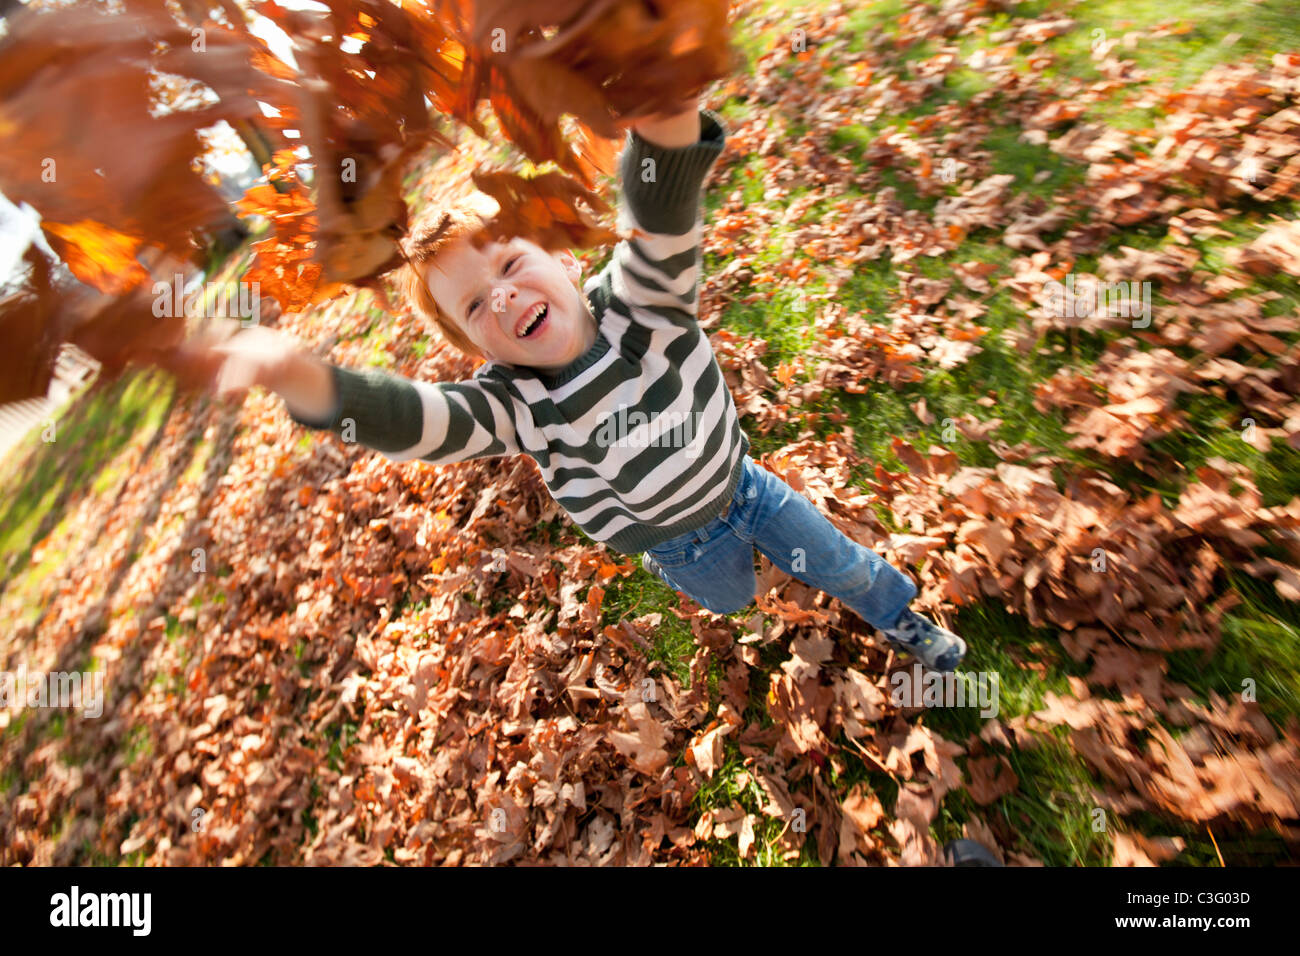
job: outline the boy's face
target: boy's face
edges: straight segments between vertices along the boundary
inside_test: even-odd
[[[550,371],[560,370],[588,350],[596,339],[596,323],[579,288],[581,269],[575,257],[567,251],[549,254],[530,241],[518,238],[503,242],[487,242],[479,249],[465,237],[446,246],[425,271],[425,280],[435,301],[489,360]],[[540,305],[546,309],[537,320]]]

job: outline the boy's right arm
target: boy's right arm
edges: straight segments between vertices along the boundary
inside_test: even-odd
[[[271,387],[285,398],[290,419],[304,426],[332,431],[346,441],[357,442],[398,462],[419,459],[433,463],[446,463],[522,452],[515,429],[512,397],[499,383],[475,379],[461,382],[435,383],[419,381],[376,369],[356,370],[305,357],[320,368],[305,367],[283,384],[290,392]],[[291,405],[290,396],[298,385],[305,389]],[[318,378],[327,375],[330,384],[322,390]]]
[[[300,348],[292,338],[273,330],[257,327],[237,334],[212,349],[224,358],[214,386],[219,396],[241,392],[257,384],[279,393],[292,420],[307,427],[332,431],[346,441],[362,444],[397,462],[419,458],[436,464],[521,452],[515,428],[512,398],[501,383],[477,379],[453,383],[428,383],[377,370],[356,370],[326,363]]]

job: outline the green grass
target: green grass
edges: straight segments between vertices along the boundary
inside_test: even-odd
[[[1022,193],[1048,200],[1056,194],[1065,192],[1085,181],[1086,168],[1082,164],[1063,157],[1046,146],[1027,142],[1022,139],[1020,128],[1014,124],[994,128],[983,140],[983,146],[993,154],[992,171],[994,175],[1012,175],[1016,179],[1010,188],[1013,193]],[[1044,233],[1043,237],[1046,243],[1057,237],[1056,233]],[[1040,182],[1035,179],[1044,170],[1050,174]],[[1057,231],[1063,233],[1067,227],[1063,226]]]
[[[662,583],[639,566],[639,558],[638,563],[637,569],[626,578],[614,578],[604,586],[606,592],[601,608],[603,626],[614,625],[623,620],[629,621],[647,614],[657,613],[661,615],[660,623],[650,640],[653,650],[646,656],[649,660],[659,662],[683,687],[690,687],[689,661],[695,650],[695,641],[688,624],[673,614],[671,609],[677,607],[679,602],[675,594]]]
[[[1034,387],[1063,366],[1088,371],[1119,333],[1048,333],[1030,354],[1019,354],[998,334],[1023,324],[1023,309],[996,283],[1018,253],[998,242],[1000,231],[981,230],[967,237],[955,252],[938,259],[915,258],[901,268],[932,278],[952,278],[951,264],[973,260],[998,264],[979,324],[990,332],[978,341],[984,351],[957,368],[946,372],[921,363],[923,379],[897,388],[880,385],[866,395],[828,394],[813,410],[847,412],[860,453],[894,471],[901,468],[890,447],[898,435],[918,446],[947,445],[963,465],[994,466],[999,462],[986,443],[943,439],[944,418],[1004,419],[994,437],[1011,444],[1028,441],[1073,466],[1108,470],[1138,495],[1157,490],[1171,508],[1198,468],[1213,456],[1248,465],[1269,507],[1300,495],[1300,453],[1278,442],[1265,454],[1241,440],[1242,403],[1236,395],[1183,395],[1177,403],[1188,424],[1150,444],[1156,464],[1147,471],[1067,447],[1066,416],[1056,408],[1042,413],[1033,407]],[[1093,2],[1075,5],[1043,0],[992,14],[992,24],[958,40],[963,57],[998,44],[989,35],[1051,11],[1076,18],[1076,29],[1044,44],[1057,58],[1048,75],[1101,81],[1090,57],[1093,29],[1112,37],[1181,18],[1194,26],[1184,35],[1145,39],[1116,53],[1176,89],[1189,85],[1213,65],[1300,47],[1300,23],[1281,1],[1271,0],[1247,8],[1228,2]],[[1109,821],[1108,832],[1093,831],[1089,792],[1102,783],[1065,741],[1062,727],[1040,747],[1006,754],[1021,782],[1016,791],[978,812],[1001,832],[1020,835],[1024,850],[1054,865],[1106,865],[1116,828],[1183,836],[1189,844],[1175,865],[1219,865],[1206,829],[1144,814]],[[1269,584],[1233,570],[1221,581],[1244,601],[1224,616],[1222,645],[1208,659],[1198,651],[1170,654],[1168,680],[1186,684],[1197,698],[1239,695],[1245,679],[1254,679],[1261,708],[1277,726],[1296,713],[1300,690],[1300,615]],[[1046,690],[1069,694],[1068,676],[1088,673],[1059,650],[1054,632],[1032,633],[1023,619],[985,601],[962,610],[955,625],[972,646],[964,668],[1000,674],[1002,720],[1037,710]],[[889,185],[905,208],[929,212],[936,199],[918,194],[914,161],[899,158],[886,167],[865,162],[865,149],[889,129],[913,136],[911,122],[948,102],[964,103],[988,87],[985,76],[959,67],[934,94],[913,108],[834,130],[827,145],[854,162],[862,177],[846,196],[870,195]],[[978,145],[991,155],[991,173],[1013,175],[1012,191],[1048,202],[1082,185],[1086,167],[1021,137],[1018,125],[994,126]],[[848,51],[873,53],[876,79],[891,71],[910,79],[912,65],[939,50],[933,42],[894,44],[895,25],[911,4],[900,1],[869,4],[849,12]],[[791,320],[785,298],[728,306],[722,324],[739,335],[766,339],[769,371],[807,348],[806,328]],[[898,301],[899,283],[888,254],[874,262],[860,263],[835,296],[847,310],[881,322]],[[1242,215],[1224,224],[1233,237],[1196,242],[1211,272],[1227,268],[1226,251],[1251,241],[1273,216],[1295,217],[1295,202],[1258,206],[1243,198]],[[767,200],[763,163],[743,156],[705,205],[710,214],[737,188],[747,205],[783,206],[790,200]],[[1228,865],[1286,858],[1279,839],[1228,829],[1216,835]],[[1084,118],[1125,129],[1150,128],[1159,113],[1132,105],[1134,86],[1090,107]],[[700,809],[741,804],[754,813],[759,804],[735,783],[741,765],[729,746],[727,762],[696,798]],[[1079,257],[1075,270],[1096,272],[1100,256],[1126,246],[1153,250],[1168,241],[1161,230],[1146,225],[1117,231],[1096,255]],[[982,720],[974,709],[927,711],[921,719],[951,740],[977,733]],[[937,840],[952,839],[975,807],[968,793],[960,791],[947,798],[933,829]],[[1249,292],[1274,291],[1266,315],[1291,315],[1300,307],[1295,284],[1285,277],[1258,279]],[[776,19],[763,36],[747,36],[745,50],[764,52],[787,40],[793,17]],[[846,752],[853,779],[871,783],[889,809],[893,784]],[[710,843],[714,863],[741,864],[733,839]],[[754,104],[728,103],[722,115],[735,123],[749,120]],[[1039,47],[1025,42],[1011,61],[1021,71]],[[789,437],[778,430],[771,440],[755,439],[756,451],[773,450]],[[761,237],[764,251],[781,248],[787,229]],[[923,397],[935,421],[926,427],[911,409]],[[1025,658],[1048,659],[1046,678],[1022,665]],[[851,80],[832,63],[828,83],[842,89]],[[804,222],[829,212],[831,203],[819,202],[804,215]],[[764,856],[766,831],[757,834],[758,862],[773,862]],[[794,3],[768,3],[761,10],[798,10]],[[793,115],[786,125],[793,136],[806,127]],[[706,259],[705,270],[723,268],[728,259]],[[838,429],[825,422],[815,430],[823,437]],[[754,672],[754,685],[766,690],[766,675]],[[822,290],[813,271],[805,291]],[[1232,46],[1221,42],[1233,31],[1243,34]],[[989,408],[975,403],[985,394],[996,400]],[[777,73],[791,77],[795,66],[787,62]],[[1077,209],[1072,222],[1083,222],[1089,210]],[[942,140],[942,125],[926,134]],[[1043,238],[1062,236],[1069,223]],[[757,261],[779,266],[765,253]]]
[[[144,445],[163,423],[172,387],[163,373],[128,373],[105,388],[80,392],[69,401],[56,420],[53,442],[43,442],[39,428],[9,454],[0,473],[0,500],[6,503],[0,510],[0,565],[14,575],[26,562],[34,545],[56,528],[70,500],[89,487],[93,493],[102,493],[126,477],[125,465],[118,463],[130,450]]]
[[[818,866],[815,833],[807,832],[799,854],[794,860],[785,860],[778,840],[782,831],[792,823],[762,813],[761,809],[766,803],[766,797],[760,786],[746,770],[737,747],[729,737],[724,739],[724,762],[696,793],[692,805],[699,815],[710,809],[725,809],[738,804],[755,817],[753,850],[747,859],[740,857],[737,837],[722,839],[715,837],[705,842],[713,866]],[[811,821],[804,821],[807,831],[812,830]],[[742,783],[742,773],[749,777]]]
[[[147,757],[153,754],[153,739],[147,726],[137,725],[132,727],[123,745],[123,752],[128,766],[134,764],[137,759],[143,756]]]
[[[327,761],[331,769],[337,773],[341,772],[344,752],[348,750],[356,741],[358,737],[358,724],[346,721],[332,723],[323,730],[324,739],[331,740],[327,755]]]
[[[1221,645],[1208,657],[1199,651],[1181,651],[1168,654],[1169,666],[1168,679],[1189,686],[1199,703],[1208,704],[1210,692],[1215,692],[1226,699],[1241,698],[1246,679],[1253,682],[1256,701],[1275,726],[1283,726],[1289,717],[1300,719],[1300,614],[1293,603],[1282,600],[1270,585],[1239,570],[1230,570],[1227,575],[1231,586],[1243,603],[1224,614]]]
[[[873,32],[877,32],[895,23],[908,6],[906,0],[880,0],[873,3],[860,5],[849,13],[843,36],[848,38],[847,51],[856,53],[864,51],[867,47],[867,42]],[[797,6],[791,2],[787,6]]]
[[[104,853],[87,840],[83,840],[78,860],[79,865],[95,867],[116,867],[121,866],[144,867],[146,858],[146,852],[143,848],[124,856],[118,856]]]
[[[1004,754],[1020,781],[1016,791],[980,809],[965,790],[948,796],[934,825],[934,837],[943,843],[961,836],[961,826],[976,812],[993,826],[993,818],[1001,818],[1008,834],[1019,834],[1024,844],[1017,848],[1053,865],[1096,865],[1103,862],[1104,840],[1090,829],[1092,801],[1081,799],[1093,782],[1087,763],[1060,739],[1064,733],[1055,732],[1055,738],[1043,740],[1036,749],[1005,749],[989,745],[989,752]],[[1010,614],[1003,606],[986,600],[964,608],[955,616],[954,629],[967,638],[970,649],[960,669],[991,685],[996,680],[997,720],[1003,722],[1041,710],[1048,690],[1062,696],[1072,695],[1067,676],[1082,677],[1090,668],[1073,661],[1059,649],[1053,629],[1033,629],[1023,617]],[[948,740],[963,741],[980,732],[986,722],[978,707],[931,708],[925,711],[922,721]],[[1047,659],[1049,667],[1045,678],[1025,662]],[[964,767],[967,757],[959,757],[958,763]]]
[[[1187,33],[1162,37],[1143,37],[1133,49],[1119,47],[1124,57],[1179,89],[1189,85],[1216,64],[1270,55],[1274,51],[1300,48],[1300,25],[1295,16],[1294,5],[1285,0],[1266,0],[1258,4],[1241,3],[1236,0],[1089,0],[1072,6],[1070,13],[1079,21],[1075,31],[1054,41],[1054,48],[1061,53],[1060,74],[1090,78],[1091,52],[1095,29],[1107,30],[1107,39],[1117,39],[1130,30],[1142,30],[1167,21],[1182,21],[1192,28]],[[1231,33],[1239,36],[1230,47],[1222,43]]]

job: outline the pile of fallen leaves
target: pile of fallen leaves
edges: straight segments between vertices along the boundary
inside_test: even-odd
[[[976,57],[992,88],[872,142],[864,174],[830,145],[834,130],[916,103],[960,61],[951,51],[900,69],[879,43],[847,52],[842,7],[780,20],[748,17],[745,29],[801,27],[810,52],[794,54],[783,32],[752,74],[733,77],[720,92],[748,100],[760,115],[733,128],[711,184],[743,156],[761,156],[768,193],[814,187],[787,207],[787,222],[820,199],[833,209],[788,240],[817,258],[832,295],[808,300],[812,342],[799,358],[770,371],[766,343],[718,327],[711,338],[750,434],[795,424],[801,436],[762,462],[815,502],[846,533],[917,574],[921,606],[942,616],[988,599],[1057,634],[1063,651],[1092,670],[1031,716],[988,721],[966,740],[947,740],[889,698],[895,655],[868,627],[836,602],[765,565],[757,615],[745,623],[717,617],[684,600],[673,612],[696,638],[688,688],[648,652],[664,614],[608,614],[604,597],[635,565],[575,535],[526,458],[436,467],[400,463],[318,436],[306,448],[275,397],[255,394],[239,409],[177,402],[152,445],[135,451],[110,501],[87,494],[61,532],[37,547],[76,556],[46,586],[40,619],[11,633],[8,668],[21,648],[29,669],[71,669],[92,653],[111,675],[104,720],[69,720],[64,737],[48,739],[49,712],[33,712],[0,753],[0,769],[25,781],[25,792],[0,806],[0,860],[43,863],[75,860],[83,847],[160,864],[275,863],[707,863],[706,840],[732,839],[749,859],[765,816],[780,824],[779,853],[794,860],[808,843],[822,863],[899,865],[937,861],[931,826],[955,789],[986,809],[1020,786],[1006,754],[1046,744],[1060,724],[1100,779],[1096,807],[1300,838],[1300,727],[1275,728],[1254,704],[1212,695],[1206,704],[1167,677],[1167,654],[1192,648],[1212,655],[1236,595],[1223,584],[1230,566],[1270,580],[1283,599],[1300,601],[1300,500],[1267,509],[1248,469],[1211,458],[1169,503],[1118,484],[1106,467],[1167,468],[1149,443],[1179,427],[1179,395],[1213,388],[1260,422],[1256,442],[1298,442],[1296,316],[1265,317],[1260,295],[1235,296],[1258,271],[1300,272],[1293,223],[1273,226],[1225,273],[1199,268],[1195,248],[1102,257],[1100,280],[1158,278],[1163,320],[1143,330],[1115,317],[1059,318],[1043,307],[1041,287],[1128,224],[1164,225],[1174,238],[1210,235],[1229,215],[1246,150],[1260,158],[1257,200],[1295,197],[1298,156],[1293,114],[1300,55],[1279,53],[1266,68],[1216,68],[1187,91],[1160,93],[1169,110],[1160,130],[1127,132],[1078,124],[1084,106],[1133,78],[1131,64],[1096,51],[1111,81],[1096,88],[1043,74],[1054,58],[1046,46],[1027,76],[1006,64],[1017,43],[1068,33],[1073,23],[1057,14],[1015,21],[1003,44]],[[816,438],[818,399],[907,385],[979,354],[987,296],[1006,288],[1026,312],[1006,337],[1026,354],[1057,329],[1107,332],[1112,338],[1094,370],[1056,374],[1036,392],[1043,414],[1062,414],[1074,446],[1099,464],[1088,469],[997,437],[1000,419],[957,421],[965,439],[987,443],[1000,464],[972,468],[946,449],[894,442],[898,473],[877,464],[865,490],[852,477],[864,464],[847,429]],[[702,321],[713,328],[727,302],[760,301],[811,278],[796,262],[771,271],[758,261],[773,214],[735,193],[712,216],[704,246],[728,265],[703,279]],[[1087,184],[1048,203],[1013,191],[978,145],[993,124],[995,110],[1087,170]],[[281,321],[342,365],[372,361],[367,316],[355,296]],[[914,4],[897,26],[896,47],[981,30],[996,3]],[[419,327],[405,314],[388,319],[387,362],[400,374],[433,380],[465,377],[470,365],[441,346],[415,358]],[[890,255],[899,292],[884,316],[851,314],[832,294],[860,265]],[[949,253],[969,234],[1016,249],[1009,276],[983,263],[957,263],[958,283],[923,278],[907,262]],[[756,814],[738,803],[698,813],[692,802],[717,772],[731,743],[765,798]],[[1009,863],[1036,864],[1031,847],[1000,814],[975,812],[965,827]],[[1176,855],[1181,839],[1122,831],[1114,835],[1116,864],[1150,864]],[[905,207],[878,177],[883,168],[939,200],[932,215]],[[897,799],[834,781],[859,762],[894,779]],[[751,718],[751,684],[773,648],[787,659],[768,672],[767,725]],[[833,55],[860,81],[837,90],[822,72]],[[942,156],[956,161],[956,195],[938,181]],[[943,125],[963,125],[965,135],[938,140]]]

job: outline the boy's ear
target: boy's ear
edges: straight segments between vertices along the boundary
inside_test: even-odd
[[[563,265],[567,276],[572,282],[576,283],[579,279],[581,275],[581,265],[570,249],[560,250],[558,255],[562,265]]]

